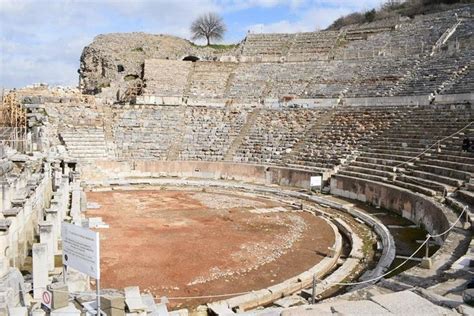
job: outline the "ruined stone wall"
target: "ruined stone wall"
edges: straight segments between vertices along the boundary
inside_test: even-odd
[[[144,63],[146,59],[158,59],[181,60],[188,55],[195,56],[202,60],[212,60],[224,55],[233,55],[234,46],[229,50],[195,46],[187,40],[171,36],[165,35],[138,33],[113,33],[97,36],[91,44],[85,47],[82,53],[79,72],[80,76],[80,88],[84,93],[95,94],[110,87],[123,90],[136,80],[140,81],[143,79]]]
[[[331,182],[331,194],[370,203],[372,205],[394,211],[413,222],[424,226],[427,231],[434,235],[445,231],[450,227],[450,223],[446,215],[447,213],[442,205],[427,197],[396,186],[373,181],[338,175],[332,177]]]
[[[225,162],[193,161],[163,161],[151,159],[144,160],[98,160],[94,162],[94,166],[85,165],[81,172],[83,179],[87,182],[115,180],[122,180],[126,182],[128,178],[164,177],[195,178],[223,180],[232,180],[265,185],[277,185],[287,187],[292,187],[309,189],[311,176],[317,176],[321,173],[293,168]]]
[[[9,173],[7,177],[0,182],[0,198],[2,202],[0,209],[0,251],[3,255],[0,259],[0,315],[6,315],[6,307],[14,307],[24,303],[26,294],[25,289],[33,289],[34,299],[40,299],[47,283],[40,282],[42,280],[48,282],[49,272],[55,271],[55,257],[60,251],[59,244],[61,225],[68,215],[70,198],[69,193],[70,169],[64,161],[44,162],[40,152],[36,152],[36,157],[22,156],[20,163],[18,154],[8,156],[9,160],[15,161],[16,168],[22,170]],[[38,254],[34,249],[39,244],[45,251],[41,254],[42,260],[36,260]],[[29,277],[22,277],[25,272],[30,273]]]
[[[186,61],[166,60],[154,59],[145,60],[144,77],[145,84],[144,95],[175,96],[179,97],[184,95],[189,74],[193,65],[193,63]]]

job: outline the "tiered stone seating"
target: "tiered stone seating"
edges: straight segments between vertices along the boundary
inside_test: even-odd
[[[423,16],[418,16],[413,20],[400,23],[393,20],[389,20],[387,25],[380,25],[376,22],[367,25],[346,30],[346,43],[339,48],[335,53],[335,58],[350,59],[361,59],[372,58],[379,55],[389,57],[415,57],[418,55],[430,52],[432,47],[443,33],[456,22],[455,10],[440,13]],[[355,34],[359,36],[352,36]]]
[[[107,145],[103,128],[80,126],[82,127],[76,127],[64,129],[59,132],[60,137],[65,144],[70,156],[73,158],[82,159],[94,159],[107,157]]]
[[[400,121],[360,149],[360,155],[351,163],[340,171],[341,174],[377,181],[390,183],[421,193],[432,196],[445,194],[454,191],[470,179],[474,171],[472,162],[474,157],[472,153],[461,153],[461,147],[462,139],[467,136],[474,137],[474,125],[454,137],[442,140],[463,128],[474,120],[474,110],[467,106],[453,109],[447,107],[405,108],[406,116]],[[441,146],[435,145],[432,149],[428,149],[439,141]]]
[[[224,97],[226,87],[230,75],[237,65],[235,63],[213,62],[195,62],[189,90],[189,96],[209,98],[220,98]]]
[[[316,78],[311,81],[307,86],[305,91],[307,91],[307,95],[311,98],[338,98],[347,88],[348,84],[347,82],[343,82],[332,80],[327,80],[320,78]]]
[[[179,123],[183,118],[182,109],[172,107],[154,106],[149,108],[118,110],[116,113],[116,121],[114,129],[114,137],[117,147],[119,157],[130,158],[153,158],[164,159],[167,157],[168,151],[172,143],[177,141],[180,134]]]
[[[335,45],[340,31],[323,31],[317,32],[296,33],[291,46],[288,53],[289,58],[294,57],[300,58],[304,60],[310,60],[327,59],[330,52]]]
[[[373,97],[384,96],[405,74],[407,70],[415,65],[415,59],[411,58],[395,58],[377,57],[377,56],[372,59],[353,61],[351,62],[357,65],[355,70],[351,74],[352,79],[347,84],[347,90],[343,95],[347,97]]]
[[[269,85],[266,96],[272,98],[279,98],[292,95],[295,96],[305,96],[305,90],[314,74],[318,72],[319,64],[310,62],[292,62],[290,63],[286,63],[278,66],[278,69],[275,69],[267,74]]]
[[[396,95],[418,95],[429,94],[433,92],[439,93],[443,86],[447,83],[458,73],[463,71],[466,66],[472,61],[472,53],[467,51],[461,51],[463,52],[451,54],[438,54],[426,59],[415,67],[412,74],[397,84],[398,86],[394,91]]]
[[[263,63],[241,63],[235,71],[233,80],[231,80],[229,89],[226,95],[228,98],[237,99],[258,99],[264,96],[265,89],[268,78],[268,68],[272,66],[271,64]]]
[[[361,66],[359,63],[348,60],[349,61],[339,60],[335,60],[328,62],[313,62],[317,64],[317,68],[314,69],[314,73],[311,77],[311,80],[306,87],[305,92],[305,97],[314,98],[337,98],[344,94],[354,82],[353,78],[355,77]],[[344,72],[339,70],[344,69]]]
[[[468,187],[467,189],[463,189],[458,191],[457,194],[457,199],[463,203],[465,205],[470,206],[470,210],[472,214],[472,208],[474,204],[474,191],[473,189]]]
[[[472,23],[468,14],[460,25],[454,13],[461,14],[462,10],[453,10],[424,16],[407,21],[390,21],[387,26],[372,23],[339,32],[329,31],[288,34],[249,34],[241,48],[240,63],[220,62],[192,62],[150,59],[145,61],[144,77],[145,81],[144,95],[177,97],[233,99],[239,101],[255,101],[267,98],[278,99],[288,96],[304,98],[374,97],[400,95],[428,95],[432,93],[470,93],[474,80],[472,74]],[[446,31],[456,25],[458,26],[454,34],[431,55],[433,47]],[[180,102],[178,98],[167,102]]]
[[[236,109],[216,109],[201,107],[195,107],[186,109],[185,124],[185,128],[182,147],[179,157],[182,160],[206,160],[210,161],[223,160],[225,154],[229,148],[232,142],[239,133],[247,117],[247,111]]]
[[[348,80],[346,75],[336,73],[339,62],[329,64],[324,61],[314,61],[312,62],[263,63],[248,63],[240,64],[236,70],[233,79],[230,83],[229,91],[227,95],[228,98],[237,99],[279,98],[290,95],[306,98],[321,96],[338,96],[340,92],[346,87],[346,84],[341,84],[335,80],[330,83],[325,79],[334,76],[339,76]],[[336,84],[337,88],[331,90],[332,86]]]
[[[448,82],[442,89],[440,93],[443,94],[449,94],[472,93],[474,90],[474,75],[473,64],[474,54],[472,53],[474,49],[474,41],[472,40],[474,31],[474,24],[472,18],[463,18],[462,22],[457,28],[455,33],[449,41],[455,45],[459,45],[461,51],[465,56],[466,63],[464,67],[462,65],[453,76],[451,82]]]
[[[236,152],[233,161],[238,162],[269,163],[281,163],[285,153],[289,153],[294,146],[304,135],[305,131],[311,123],[319,117],[320,112],[316,110],[308,110],[300,109],[298,110],[288,109],[282,110],[262,110],[256,121],[255,125],[251,127],[249,132]]]
[[[179,97],[183,96],[187,85],[189,73],[194,63],[186,61],[167,60],[153,59],[149,59],[145,61],[144,74],[145,84],[144,95],[165,96],[177,96]]]
[[[474,71],[472,63],[467,65],[463,75],[458,78],[454,79],[454,82],[446,88],[441,91],[441,94],[463,94],[472,93],[474,90]]]
[[[397,124],[401,118],[399,112],[394,108],[362,107],[333,110],[333,113],[326,113],[326,120],[316,124],[306,133],[304,141],[292,156],[291,163],[307,167],[318,168],[332,168],[345,160],[359,148],[368,142],[393,124]]]
[[[242,55],[247,56],[284,56],[287,54],[291,41],[295,35],[292,34],[248,34],[246,38],[245,43],[243,47]]]

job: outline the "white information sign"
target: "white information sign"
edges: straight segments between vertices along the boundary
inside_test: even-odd
[[[63,264],[86,274],[95,279],[100,279],[100,258],[99,233],[79,226],[68,223],[62,223],[61,231],[63,250]]]
[[[322,185],[322,176],[311,176],[310,181],[310,186],[313,187],[321,187]]]

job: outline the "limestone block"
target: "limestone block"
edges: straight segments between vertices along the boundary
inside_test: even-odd
[[[44,221],[39,223],[40,239],[40,241],[43,245],[44,243],[47,247],[47,252],[48,268],[51,272],[54,268],[55,245],[53,245],[57,242],[54,235],[53,223],[52,223],[48,221]]]
[[[69,303],[68,306],[58,309],[51,311],[50,315],[53,316],[81,316],[81,311],[76,308],[73,303]]]
[[[431,258],[423,257],[421,262],[420,265],[422,268],[427,269],[431,269],[433,264]]]
[[[332,316],[333,314],[331,310],[331,306],[328,305],[330,304],[326,304],[318,305],[320,304],[316,305],[308,305],[286,309],[285,310],[281,312],[281,316],[311,316],[315,315],[322,316]]]
[[[363,300],[361,301],[339,301],[332,304],[328,303],[330,304],[333,311],[340,314],[349,314],[358,315],[362,314],[367,315],[388,315],[392,314],[381,306],[370,301]]]
[[[9,307],[8,314],[10,316],[28,316],[28,312],[27,307],[11,307],[10,309]]]
[[[36,299],[41,299],[42,294],[46,288],[48,281],[48,254],[47,245],[42,243],[38,243],[33,245],[32,249],[33,257],[33,297]]]
[[[127,287],[124,289],[125,295],[125,302],[130,312],[139,312],[144,311],[146,310],[146,306],[143,301],[138,287]]]
[[[32,316],[46,316],[46,312],[43,310],[38,308],[38,309],[33,310],[31,313]]]
[[[407,290],[403,291],[389,294],[377,295],[370,298],[370,300],[375,302],[389,311],[394,314],[399,314],[408,315],[412,314],[425,315],[441,315],[448,311],[440,307],[412,292]]]
[[[126,314],[124,310],[125,309],[108,308],[106,309],[101,307],[102,312],[106,314],[108,316],[125,316]]]
[[[127,316],[147,316],[147,313],[144,311],[140,311],[142,312],[131,312],[124,314]]]
[[[47,286],[48,290],[53,293],[52,294],[52,310],[63,308],[68,306],[69,293],[67,284],[61,283],[54,283]]]
[[[298,295],[294,295],[286,297],[285,297],[275,301],[274,304],[277,306],[288,308],[289,307],[303,305],[307,304],[308,302],[300,296]]]
[[[119,309],[124,310],[125,308],[125,299],[123,296],[103,295],[105,296],[101,296],[100,300],[101,304],[101,308],[105,310],[106,309]]]

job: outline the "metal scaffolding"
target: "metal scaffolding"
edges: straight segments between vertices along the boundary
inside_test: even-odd
[[[25,152],[27,141],[27,120],[26,109],[19,100],[15,92],[10,92],[5,95],[2,89],[2,97],[0,111],[0,144],[6,145],[20,152]]]

